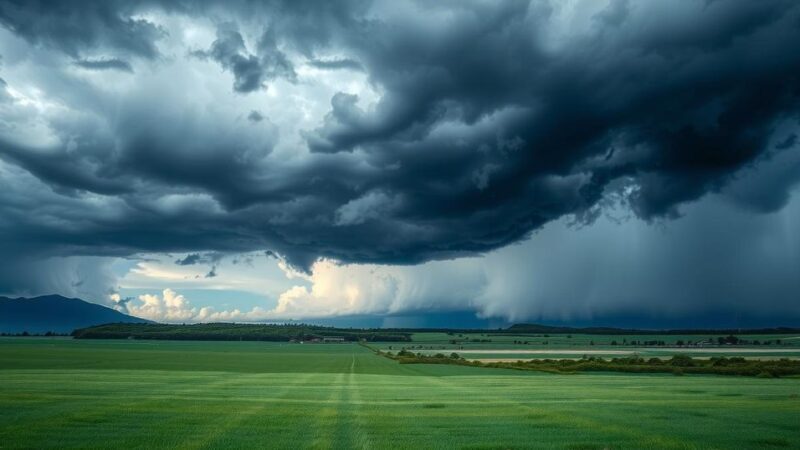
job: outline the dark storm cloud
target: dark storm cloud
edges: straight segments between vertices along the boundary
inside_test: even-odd
[[[775,145],[775,149],[780,150],[785,150],[789,149],[793,147],[797,141],[797,134],[792,133],[783,140]]]
[[[322,69],[335,70],[342,69],[359,70],[363,70],[363,66],[358,62],[354,60],[350,59],[342,58],[344,59],[334,59],[326,60],[316,59],[309,61],[309,64],[317,68]]]
[[[134,18],[135,5],[129,2],[119,1],[46,0],[0,1],[0,24],[35,45],[41,45],[60,50],[75,58],[98,49],[112,49],[122,51],[145,58],[155,58],[158,54],[156,43],[163,33],[158,27],[144,19]]]
[[[192,265],[196,264],[200,261],[201,257],[200,254],[196,253],[192,253],[181,259],[176,260],[174,264],[181,265]]]
[[[198,253],[193,253],[187,254],[184,258],[180,258],[175,261],[175,265],[185,266],[199,264],[215,264],[219,262],[224,256],[223,254],[215,252],[202,254]]]
[[[114,58],[108,59],[84,59],[75,61],[76,65],[86,69],[95,70],[117,70],[132,73],[134,72],[130,64],[126,61]]]
[[[228,24],[218,28],[217,37],[210,49],[204,52],[195,52],[196,56],[209,57],[219,63],[223,68],[232,72],[234,76],[234,90],[241,93],[247,93],[263,88],[266,82],[281,76],[293,81],[296,77],[293,66],[286,56],[277,47],[274,35],[269,31],[264,32],[258,43],[256,55],[249,54],[242,36],[232,25]]]
[[[50,120],[64,141],[47,152],[23,140],[0,136],[0,158],[25,170],[12,176],[56,189],[32,207],[52,220],[1,220],[0,238],[46,253],[127,254],[144,251],[245,251],[268,248],[304,269],[320,256],[351,262],[409,263],[480,253],[518,241],[544,224],[569,214],[592,219],[605,195],[618,194],[644,219],[678,216],[681,204],[724,189],[739,172],[798,150],[776,134],[780,127],[796,127],[800,96],[800,53],[788,50],[800,44],[800,6],[791,1],[697,1],[674,4],[614,1],[589,19],[590,26],[573,34],[557,21],[556,2],[446,3],[339,4],[235,3],[226,8],[207,2],[160,6],[156,3],[59,3],[50,9],[41,3],[0,3],[0,23],[32,44],[56,48],[75,58],[102,49],[114,49],[152,59],[160,28],[140,18],[143,11],[213,21],[218,30],[211,46],[195,54],[216,63],[233,76],[233,91],[252,94],[274,79],[313,84],[296,73],[290,55],[319,68],[356,68],[356,61],[381,97],[372,107],[352,92],[338,92],[329,99],[330,109],[318,126],[301,131],[306,145],[294,150],[303,156],[290,161],[270,156],[283,133],[267,126],[240,128],[216,115],[217,105],[181,86],[148,87],[126,102],[95,100],[88,86],[85,103],[74,107],[93,113]],[[763,183],[764,195],[748,200],[767,212],[784,203],[781,196],[796,178],[790,170],[779,187]],[[33,196],[14,188],[1,194],[5,210],[32,201]],[[84,13],[92,19],[84,34],[78,33],[74,19]],[[108,119],[108,127],[95,127],[94,118]],[[41,14],[48,29],[32,19]]]
[[[606,8],[597,14],[593,18],[601,22],[605,25],[616,27],[621,25],[624,20],[628,17],[629,11],[629,0],[612,0]]]

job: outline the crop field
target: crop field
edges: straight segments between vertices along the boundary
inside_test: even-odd
[[[463,346],[467,348],[520,348],[524,346],[538,348],[544,346],[548,348],[587,348],[591,347],[608,348],[621,347],[623,343],[651,341],[663,341],[667,346],[672,346],[679,342],[693,342],[715,340],[725,334],[691,335],[630,335],[564,334],[508,334],[486,333],[453,333],[426,332],[412,334],[413,344],[444,346],[448,348],[457,348]],[[760,343],[769,342],[769,345],[758,345],[757,348],[770,349],[778,348],[800,350],[800,336],[778,334],[766,335],[740,335],[740,337],[749,341],[756,340]],[[382,343],[383,346],[399,345],[397,343]],[[611,344],[617,341],[618,347]]]
[[[359,344],[300,344],[249,342],[97,341],[39,338],[0,338],[0,448],[108,447],[145,448],[526,448],[587,449],[800,448],[800,378],[763,379],[743,377],[606,374],[557,375],[533,372],[446,365],[403,364],[377,355]]]
[[[378,343],[373,346],[384,351],[396,351],[404,349],[427,355],[456,352],[464,358],[473,360],[506,361],[533,359],[577,359],[585,355],[606,358],[633,356],[667,358],[678,353],[697,358],[726,357],[736,356],[751,359],[777,359],[781,358],[800,359],[800,336],[786,335],[747,335],[741,337],[749,343],[742,345],[728,345],[704,344],[699,346],[679,344],[702,342],[714,342],[722,335],[601,335],[579,334],[520,334],[423,332],[412,334],[412,342],[392,342]],[[644,345],[649,341],[659,341],[664,345]],[[631,345],[635,341],[640,345]],[[752,341],[759,341],[756,346]]]
[[[464,350],[445,349],[450,352],[455,351],[465,359],[478,360],[492,359],[497,360],[517,360],[550,358],[551,359],[575,359],[590,356],[606,358],[637,356],[645,358],[667,358],[677,354],[682,354],[696,358],[727,357],[742,357],[748,359],[758,359],[762,360],[783,358],[796,359],[800,358],[800,349],[776,349],[730,348],[669,348],[631,347],[630,348],[608,349],[583,348],[567,349],[480,349],[469,348]],[[444,349],[419,349],[417,352],[427,355],[441,353]]]

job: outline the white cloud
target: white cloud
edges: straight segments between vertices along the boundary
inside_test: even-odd
[[[212,307],[208,306],[197,308],[187,298],[171,289],[164,289],[161,294],[143,294],[134,299],[121,299],[118,294],[113,294],[110,299],[116,303],[115,309],[133,316],[158,322],[173,323],[220,322],[248,322],[268,319],[269,315],[263,308],[256,308],[244,312],[237,309],[231,310],[217,311]]]
[[[341,265],[331,261],[321,261],[314,264],[310,278],[311,287],[295,286],[280,295],[276,308],[269,313],[274,317],[298,319],[363,314],[388,314],[422,310],[429,311],[461,309],[467,309],[473,306],[473,301],[484,283],[480,258],[465,258],[459,260],[432,262],[415,266]]]

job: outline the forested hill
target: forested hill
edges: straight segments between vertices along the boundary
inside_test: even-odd
[[[185,325],[163,324],[110,324],[75,330],[73,336],[79,339],[142,339],[173,340],[272,341],[306,341],[340,339],[347,341],[357,341],[361,340],[391,342],[398,341],[411,341],[410,333],[379,330],[346,329],[299,324],[255,324],[212,323],[208,324],[189,324]]]

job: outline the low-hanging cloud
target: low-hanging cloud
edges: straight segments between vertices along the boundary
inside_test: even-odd
[[[800,232],[800,198],[796,194],[791,204],[774,216],[749,214],[716,195],[689,206],[687,215],[665,226],[656,226],[635,218],[616,219],[603,215],[593,225],[577,229],[563,221],[552,222],[526,241],[476,257],[447,261],[435,261],[415,266],[343,265],[326,262],[315,263],[308,286],[296,286],[279,295],[278,305],[265,315],[271,317],[306,319],[335,316],[412,314],[419,311],[470,311],[483,318],[500,319],[506,322],[542,321],[568,323],[589,323],[619,326],[696,327],[790,326],[800,320],[800,306],[796,301],[800,280],[796,275],[800,262]]]
[[[115,58],[106,58],[102,59],[83,59],[75,61],[76,65],[82,68],[90,70],[115,70],[132,73],[133,71],[131,64],[126,61]]]

